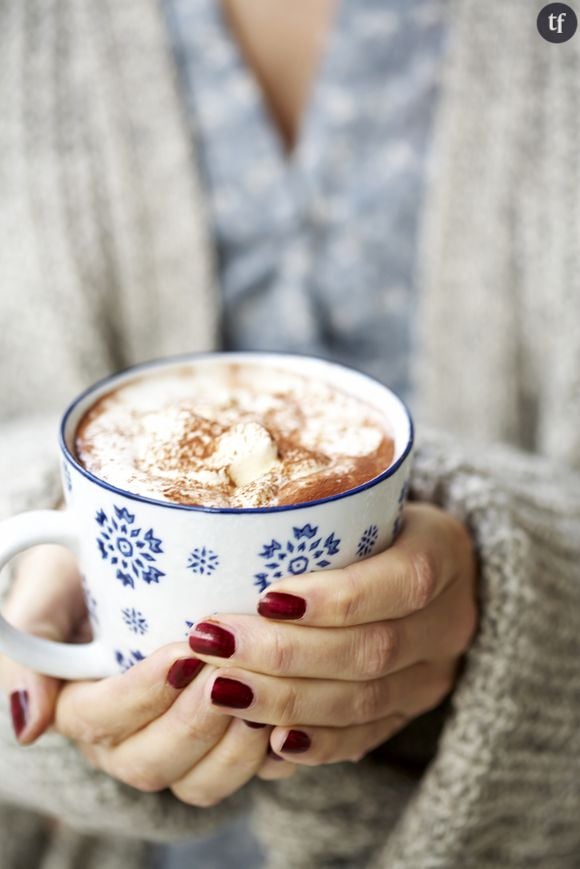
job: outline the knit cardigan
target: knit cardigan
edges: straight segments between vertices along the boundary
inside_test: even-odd
[[[561,46],[545,43],[535,31],[536,5],[526,0],[449,0],[451,34],[423,230],[416,381],[420,404],[412,498],[438,503],[462,519],[472,531],[479,557],[481,617],[437,750],[422,777],[372,761],[302,769],[291,780],[268,784],[256,780],[218,806],[201,810],[181,804],[168,792],[144,795],[93,770],[63,738],[51,732],[25,750],[12,737],[5,703],[0,706],[0,797],[7,829],[0,832],[1,867],[31,865],[46,836],[19,808],[53,815],[97,839],[58,833],[59,853],[100,868],[144,866],[143,840],[171,840],[199,835],[253,802],[255,828],[268,850],[268,869],[350,866],[397,869],[569,868],[580,865],[580,158],[580,36]],[[0,325],[0,515],[54,505],[60,496],[55,429],[59,413],[72,396],[99,376],[146,358],[215,347],[219,315],[212,256],[192,137],[186,122],[161,11],[155,0],[29,0],[0,3]]]

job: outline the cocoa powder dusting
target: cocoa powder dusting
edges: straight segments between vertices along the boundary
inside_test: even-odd
[[[83,416],[77,429],[75,442],[78,461],[110,483],[136,493],[181,504],[214,507],[288,505],[322,499],[353,489],[377,477],[392,464],[395,450],[386,422],[364,402],[321,384],[281,371],[282,384],[293,378],[290,388],[264,388],[264,371],[256,369],[256,387],[249,366],[231,365],[215,390],[197,381],[195,370],[182,366],[177,372],[138,377],[101,397]],[[245,423],[258,424],[275,445],[275,458],[260,476],[236,487],[226,464],[215,461],[221,437]],[[348,452],[363,452],[367,443],[373,445],[365,455],[352,455]],[[275,385],[275,372],[270,372]]]

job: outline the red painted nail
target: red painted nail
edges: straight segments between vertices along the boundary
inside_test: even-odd
[[[264,617],[281,620],[290,620],[302,618],[306,610],[306,601],[301,597],[285,593],[273,592],[269,592],[258,602],[258,613]]]
[[[275,760],[279,761],[283,761],[284,759],[274,752],[271,746],[269,746],[267,752],[267,756],[272,759]]]
[[[243,719],[244,723],[249,727],[253,729],[261,729],[266,727],[267,725],[263,723],[254,722],[247,720]]]
[[[201,622],[195,626],[194,631],[189,637],[189,645],[195,653],[215,656],[225,658],[231,657],[235,651],[235,639],[232,633],[219,625],[212,622]]]
[[[195,658],[184,658],[175,661],[167,673],[167,682],[176,689],[182,689],[188,686],[198,674],[203,667],[205,663]]]
[[[308,750],[311,745],[311,739],[306,733],[296,730],[290,730],[284,743],[281,750],[286,752],[297,753],[302,753]]]
[[[231,708],[242,709],[249,707],[254,699],[254,694],[250,687],[236,680],[222,677],[217,677],[214,682],[211,693],[211,700],[215,705],[231,707]]]
[[[19,739],[28,722],[29,714],[29,696],[28,691],[24,690],[12,692],[10,696],[10,705],[12,721],[15,734]]]

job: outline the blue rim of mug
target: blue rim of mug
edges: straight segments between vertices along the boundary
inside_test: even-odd
[[[214,351],[180,354],[147,361],[126,368],[99,380],[86,389],[71,402],[65,411],[61,421],[59,443],[65,458],[79,473],[92,482],[104,489],[128,499],[152,505],[189,512],[229,514],[249,514],[286,512],[315,506],[340,500],[358,493],[372,488],[395,474],[405,461],[413,448],[414,440],[414,425],[412,416],[405,402],[384,384],[377,379],[353,367],[314,355],[304,355],[288,352],[255,350],[257,351]],[[264,507],[212,507],[179,503],[155,499],[130,492],[107,482],[91,473],[79,463],[67,445],[65,435],[68,420],[81,402],[90,395],[99,391],[108,384],[124,378],[126,375],[157,367],[161,370],[174,364],[193,362],[218,355],[223,356],[250,357],[268,356],[289,357],[299,360],[307,360],[311,359],[351,371],[371,381],[394,395],[404,409],[409,425],[409,436],[404,450],[398,459],[382,473],[361,485],[337,494],[316,500],[287,505],[279,505]]]

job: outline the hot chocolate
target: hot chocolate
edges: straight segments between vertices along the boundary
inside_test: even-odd
[[[372,406],[327,384],[286,371],[251,365],[229,364],[207,371],[190,366],[135,378],[101,397],[85,414],[76,431],[75,448],[80,463],[94,475],[119,488],[149,498],[190,505],[249,508],[303,503],[345,492],[380,475],[393,462],[394,444],[386,419]]]

